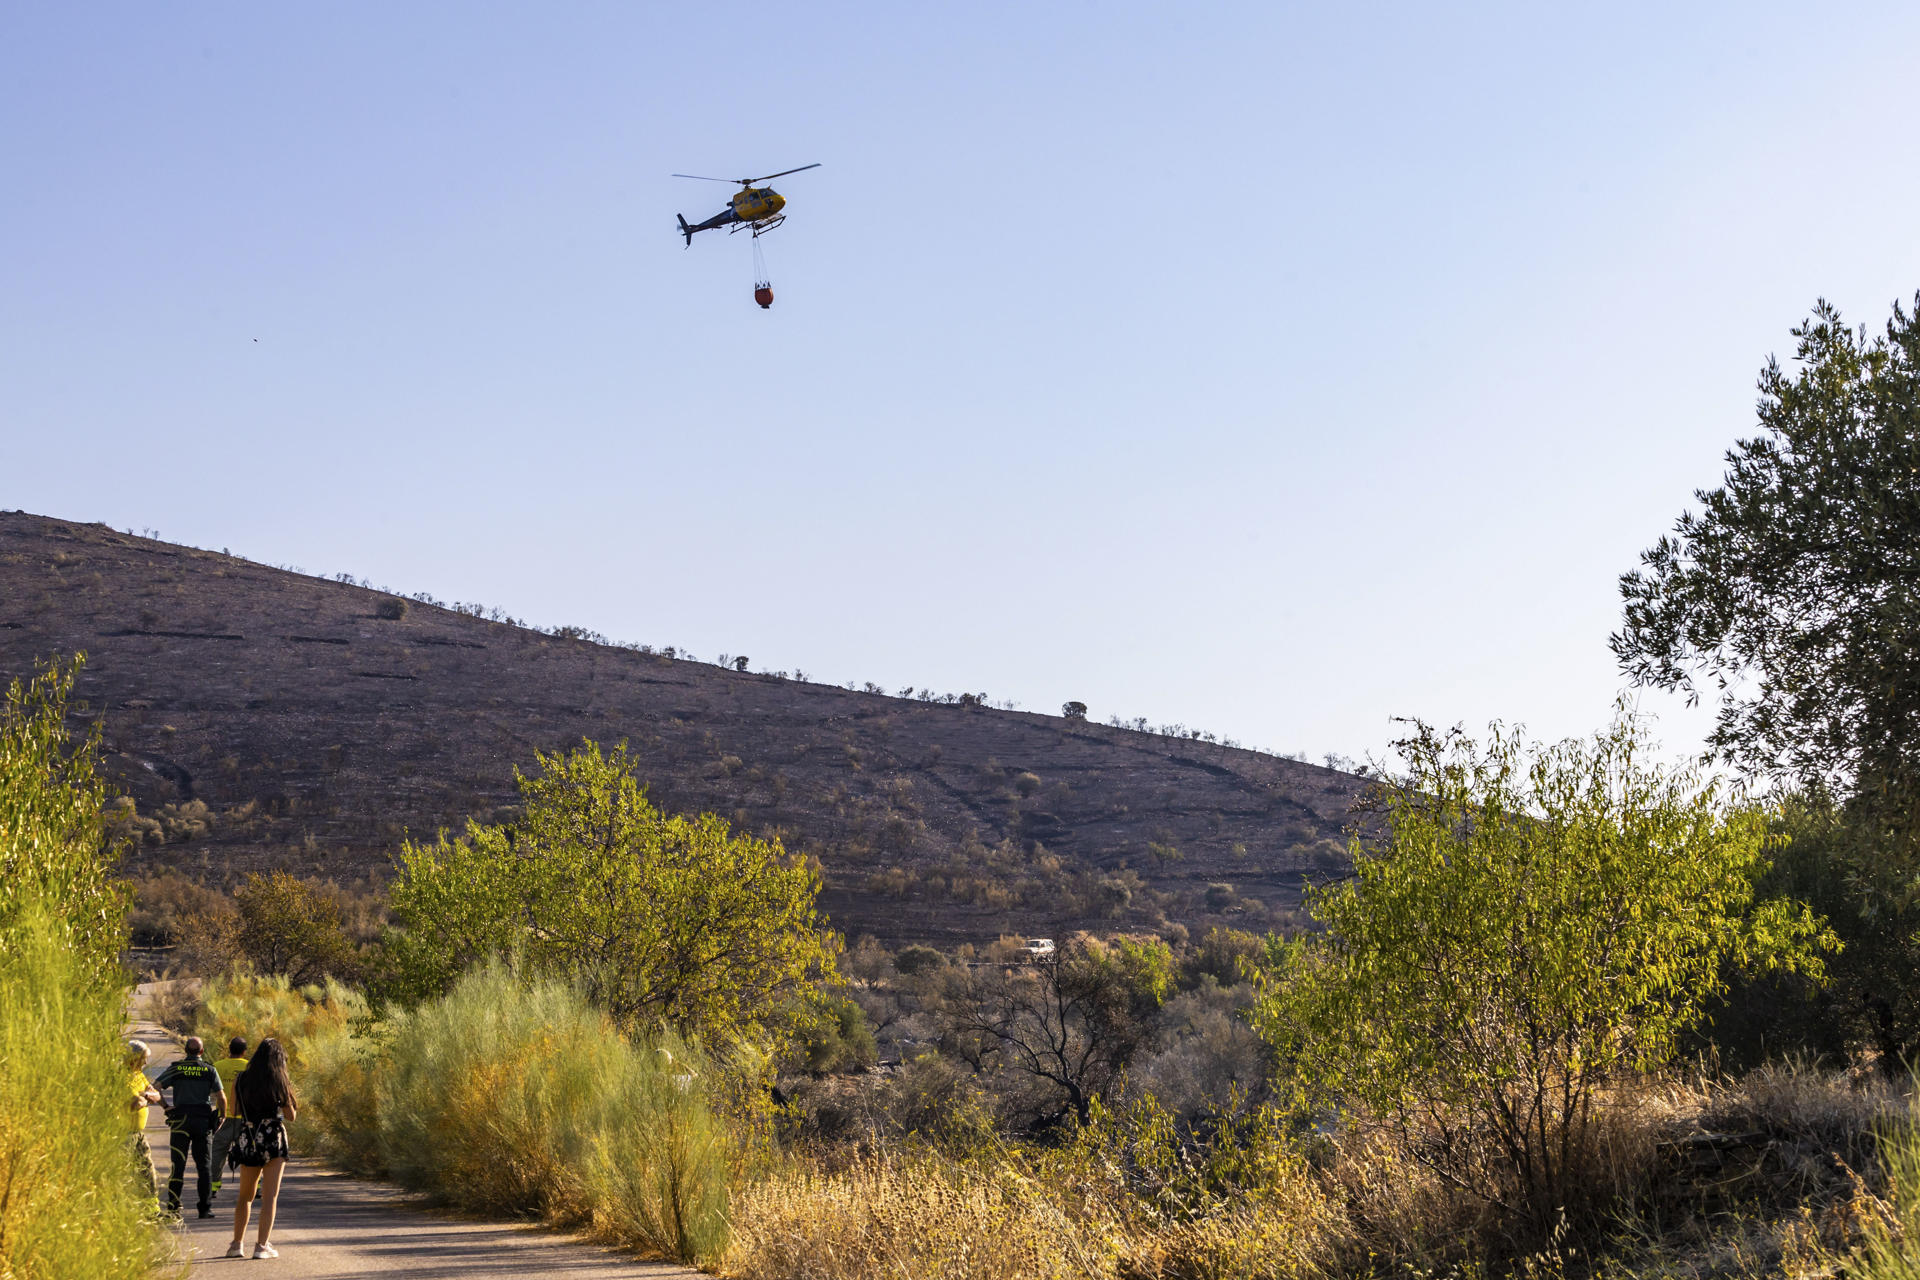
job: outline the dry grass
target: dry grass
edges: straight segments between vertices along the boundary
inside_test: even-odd
[[[1732,1130],[1748,1127],[1804,1145],[1823,1146],[1853,1159],[1871,1155],[1876,1133],[1909,1115],[1914,1101],[1909,1083],[1893,1080],[1878,1072],[1828,1071],[1799,1061],[1765,1065],[1734,1081],[1695,1089],[1701,1125]]]
[[[1007,1163],[958,1162],[927,1152],[867,1156],[832,1172],[798,1163],[740,1193],[736,1198],[734,1237],[721,1274],[746,1280],[884,1280],[907,1276],[938,1276],[948,1280],[1062,1280],[1115,1275],[1118,1236],[1111,1224],[1073,1219],[1045,1188]]]
[[[1336,1204],[1305,1180],[1233,1203],[1218,1199],[1195,1215],[1169,1214],[1131,1197],[1118,1180],[1073,1175],[1072,1160],[1003,1152],[987,1158],[953,1159],[924,1149],[867,1155],[834,1170],[799,1162],[735,1195],[735,1233],[720,1274],[742,1280],[880,1280],[923,1275],[959,1280],[1286,1280],[1339,1273],[1352,1254]]]
[[[735,1195],[735,1234],[721,1271],[742,1280],[879,1280],[883,1277],[934,1276],[971,1280],[1077,1277],[1117,1280],[1284,1280],[1334,1273],[1351,1252],[1352,1230],[1324,1180],[1313,1173],[1278,1128],[1254,1118],[1201,1150],[1177,1140],[1169,1115],[1143,1103],[1118,1114],[1102,1113],[1066,1147],[1047,1149],[1000,1143],[976,1130],[939,1148],[921,1141],[873,1150],[836,1162],[829,1156],[790,1159]]]
[[[1766,1065],[1738,1079],[1673,1081],[1646,1092],[1644,1125],[1655,1142],[1656,1159],[1645,1180],[1615,1214],[1613,1231],[1584,1244],[1605,1260],[1604,1271],[1626,1277],[1817,1277],[1859,1273],[1850,1258],[1885,1234],[1899,1215],[1891,1203],[1888,1135],[1911,1131],[1916,1104],[1910,1086],[1876,1074],[1822,1070],[1804,1062]]]
[[[1617,1088],[1607,1094],[1587,1177],[1593,1202],[1544,1243],[1510,1215],[1449,1185],[1420,1162],[1414,1150],[1356,1125],[1333,1139],[1300,1136],[1256,1121],[1203,1143],[1147,1113],[1107,1118],[1065,1149],[1043,1150],[986,1142],[942,1151],[926,1145],[864,1150],[857,1158],[795,1157],[734,1194],[734,1236],[721,1273],[741,1280],[864,1280],[916,1275],[986,1280],[1071,1276],[1110,1280],[1329,1280],[1358,1276],[1684,1277],[1872,1275],[1877,1280],[1918,1280],[1909,1257],[1920,1212],[1920,1145],[1912,1141],[1913,1096],[1885,1080],[1790,1065],[1763,1069],[1737,1081],[1675,1080]]]
[[[1880,1211],[1864,1223],[1862,1244],[1846,1262],[1848,1272],[1865,1280],[1920,1280],[1920,1119],[1911,1115],[1882,1127],[1883,1160],[1890,1184],[1877,1206]]]

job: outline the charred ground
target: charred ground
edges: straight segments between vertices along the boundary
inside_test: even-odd
[[[633,745],[654,799],[672,810],[712,810],[819,858],[828,886],[823,903],[838,929],[895,943],[989,940],[1000,933],[1222,924],[1261,929],[1285,919],[1308,881],[1339,872],[1338,837],[1365,782],[1350,774],[1247,750],[1052,716],[867,693],[558,636],[413,601],[400,609],[382,592],[83,524],[13,512],[0,515],[0,679],[26,674],[38,658],[85,651],[81,692],[101,722],[112,768],[138,807],[135,873],[173,867],[214,883],[267,867],[346,880],[382,874],[402,838],[511,814],[514,766],[587,738]]]

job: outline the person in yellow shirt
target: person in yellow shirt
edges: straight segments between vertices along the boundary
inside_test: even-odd
[[[248,1044],[244,1038],[236,1036],[229,1041],[228,1057],[215,1064],[225,1088],[226,1099],[225,1114],[211,1140],[211,1159],[213,1170],[213,1192],[217,1195],[221,1187],[229,1149],[241,1126],[236,1109],[232,1103],[234,1083],[248,1064],[247,1054]]]
[[[161,1102],[161,1095],[144,1073],[150,1055],[149,1047],[141,1040],[129,1040],[127,1044],[126,1066],[128,1073],[129,1105],[133,1129],[130,1151],[134,1164],[135,1184],[144,1186],[148,1197],[156,1200],[158,1191],[151,1149],[146,1136],[147,1107]]]

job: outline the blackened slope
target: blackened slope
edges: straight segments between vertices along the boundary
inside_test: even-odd
[[[86,650],[82,694],[102,713],[113,766],[144,813],[199,800],[214,814],[209,833],[140,849],[135,867],[173,865],[215,879],[266,866],[345,877],[380,871],[403,834],[427,834],[513,803],[513,768],[586,737],[633,744],[656,800],[680,810],[712,809],[821,858],[834,922],[849,933],[952,941],[1077,925],[1152,926],[1162,914],[1192,923],[1267,924],[1260,905],[1205,903],[1209,882],[1231,882],[1236,897],[1280,910],[1297,901],[1303,880],[1338,868],[1324,839],[1340,832],[1362,780],[1291,760],[1036,714],[932,704],[753,674],[546,635],[414,603],[399,621],[376,618],[377,592],[90,526],[16,513],[0,515],[0,675],[14,677],[48,654]]]

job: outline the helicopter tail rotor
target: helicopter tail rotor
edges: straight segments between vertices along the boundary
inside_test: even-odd
[[[684,216],[676,214],[676,217],[679,224],[679,228],[685,239],[685,246],[690,247],[693,230],[686,221]]]

